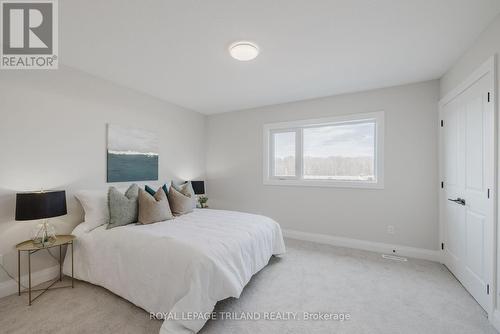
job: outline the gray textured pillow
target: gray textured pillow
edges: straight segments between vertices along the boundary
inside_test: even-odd
[[[167,220],[172,219],[173,217],[165,191],[160,187],[153,196],[143,189],[139,189],[139,214],[138,219],[140,224],[149,224]]]
[[[189,181],[185,183],[180,185],[176,185],[172,182],[171,184],[173,188],[174,188],[179,192],[185,195],[186,196],[191,198],[192,206],[193,210],[197,205],[197,199],[193,189],[190,181]]]
[[[188,213],[193,211],[192,203],[192,199],[178,191],[175,187],[171,187],[168,194],[167,194],[170,205],[171,210],[174,215],[180,215]]]
[[[124,195],[114,187],[110,187],[108,193],[108,202],[110,218],[107,228],[108,229],[133,223],[136,223],[138,219],[138,198],[139,188],[135,183],[128,188]]]

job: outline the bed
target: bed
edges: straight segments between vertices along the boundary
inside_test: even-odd
[[[159,333],[197,333],[206,322],[206,317],[200,315],[211,313],[217,301],[232,297],[238,298],[251,277],[268,264],[271,256],[285,254],[285,248],[280,225],[268,217],[238,212],[196,208],[193,212],[168,221],[147,225],[128,225],[108,230],[103,225],[87,233],[85,222],[77,226],[73,232],[77,238],[75,242],[74,267],[75,278],[101,286],[126,299],[149,312],[167,315]],[[66,256],[63,268],[65,274],[71,274],[71,262]]]

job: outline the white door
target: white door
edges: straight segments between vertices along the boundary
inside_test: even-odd
[[[493,198],[494,184],[494,110],[490,95],[492,78],[489,73],[472,84],[464,91],[441,108],[441,172],[443,180],[441,195],[441,218],[443,222],[444,234],[443,247],[445,264],[462,284],[485,310],[490,311],[492,304],[492,292],[490,292],[493,266],[493,228],[494,202]]]

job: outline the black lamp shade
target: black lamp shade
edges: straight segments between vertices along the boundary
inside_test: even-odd
[[[205,188],[204,181],[191,181],[192,186],[195,194],[198,195],[206,194],[205,193]]]
[[[15,219],[18,221],[35,220],[61,216],[67,214],[66,196],[65,191],[49,191],[47,192],[21,193],[16,194],[16,212]]]

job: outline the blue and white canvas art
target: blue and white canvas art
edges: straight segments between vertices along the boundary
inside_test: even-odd
[[[142,130],[129,128],[112,124],[108,124],[107,170],[107,182],[114,182],[142,181],[153,180],[158,180],[158,165],[159,161],[158,146],[158,139],[156,134],[151,132]]]

